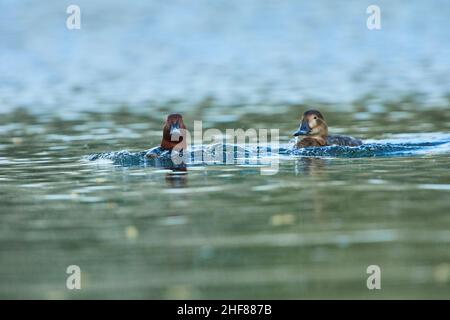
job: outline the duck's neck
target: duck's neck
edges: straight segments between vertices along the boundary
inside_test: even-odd
[[[173,141],[171,140],[170,129],[168,128],[164,128],[163,133],[163,137],[161,143],[161,148],[165,150],[173,150],[177,145],[179,150],[183,149],[184,151],[186,148],[186,143],[184,137],[185,136],[180,136],[181,141]]]
[[[327,145],[328,129],[328,127],[325,121],[322,121],[321,125],[318,127],[318,131],[313,135],[310,135],[310,137],[316,140],[319,144],[324,146]]]

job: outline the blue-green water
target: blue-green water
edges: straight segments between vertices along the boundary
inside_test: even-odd
[[[78,1],[82,11],[82,30],[69,31],[65,28],[66,8],[71,3],[3,0],[0,5],[0,298],[105,298],[450,298],[450,147],[450,53],[448,20],[449,6],[445,1],[381,1],[382,31],[369,31],[365,26],[369,1],[347,1],[345,6],[329,1],[197,1],[191,4],[184,1]],[[181,112],[189,129],[195,120],[202,120],[204,129],[279,128],[281,146],[290,151],[278,155],[279,173],[262,176],[260,165],[197,163],[176,171],[142,161],[139,153],[160,143],[163,121],[170,112]],[[313,107],[323,111],[332,133],[350,135],[363,139],[366,145],[356,148],[330,147],[292,151],[290,142],[304,110]],[[82,290],[66,289],[66,267],[77,264],[82,270]],[[380,265],[382,290],[367,290],[368,265]],[[89,156],[102,154],[106,156],[91,162]]]

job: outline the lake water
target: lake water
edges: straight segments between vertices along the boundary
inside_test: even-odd
[[[38,2],[3,0],[0,7],[0,297],[49,299],[114,298],[450,298],[450,49],[449,4],[445,1],[378,1],[382,14],[382,30],[370,32],[366,27],[368,1],[346,1],[345,6],[329,1],[300,2],[296,1],[174,1],[76,1],[82,12],[82,30],[68,31],[65,26],[67,1]],[[302,112],[311,107],[323,111],[332,133],[353,135],[366,141],[363,149],[305,151],[280,157],[278,174],[262,176],[258,165],[195,165],[180,173],[160,167],[87,160],[88,155],[125,150],[139,152],[159,144],[165,115],[180,111],[189,129],[195,120],[202,120],[204,128],[280,129],[280,144],[288,147],[292,132],[297,128]],[[82,270],[82,290],[66,289],[66,267],[77,264]],[[382,290],[367,290],[368,265],[379,265],[382,277]]]

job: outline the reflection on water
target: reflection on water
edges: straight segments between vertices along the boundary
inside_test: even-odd
[[[56,1],[38,2],[5,0],[0,2],[0,227],[0,298],[253,298],[449,298],[450,286],[450,236],[449,77],[448,11],[444,2],[379,1],[383,14],[382,32],[369,32],[365,27],[367,0],[342,5],[328,1],[206,1],[164,3],[160,1],[79,1],[83,18],[80,33],[65,30],[65,8]],[[271,176],[261,175],[260,166],[249,164],[219,165],[201,163],[183,168],[142,162],[142,152],[160,143],[162,122],[169,112],[181,112],[188,126],[201,119],[205,128],[280,128],[280,144],[287,145],[303,111],[312,107],[322,110],[333,134],[350,134],[368,143],[361,149],[318,148],[280,155],[279,173]],[[367,265],[380,265],[382,272],[382,290],[376,293],[366,289]],[[66,267],[75,264],[82,269],[82,290],[75,292],[66,289]],[[120,151],[117,163],[104,158],[86,162],[86,156]],[[424,21],[423,13],[434,21]]]
[[[319,175],[323,172],[328,161],[320,158],[306,157],[298,159],[295,163],[295,172],[297,175],[301,174],[310,175],[314,176]]]
[[[187,183],[188,181],[187,177],[188,171],[187,167],[168,167],[169,168],[166,168],[172,170],[166,174],[166,180],[165,178],[168,187],[175,188],[179,188],[188,187]]]

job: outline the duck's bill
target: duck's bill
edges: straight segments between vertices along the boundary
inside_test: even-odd
[[[309,123],[305,121],[304,120],[299,128],[293,135],[296,136],[304,135],[308,135],[311,130],[311,129],[308,124]]]
[[[294,132],[293,136],[307,135],[309,132],[310,131],[302,130],[299,129],[298,131]]]

